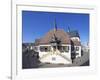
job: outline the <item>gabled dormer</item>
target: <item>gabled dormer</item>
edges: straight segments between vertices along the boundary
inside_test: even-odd
[[[69,31],[68,33],[69,35],[71,40],[75,40],[80,41],[80,37],[78,31],[76,30],[72,31]]]
[[[71,40],[74,41],[72,40],[76,41],[79,41],[80,43],[80,36],[77,30],[70,30],[70,27],[68,27],[68,31],[67,32],[69,35]]]

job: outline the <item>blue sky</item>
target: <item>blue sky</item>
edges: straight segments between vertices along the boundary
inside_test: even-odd
[[[78,30],[78,32],[79,32],[82,43],[90,41],[89,40],[89,14],[77,13],[64,13],[48,12],[42,12],[26,11],[22,11],[22,36],[24,44],[26,41],[27,43],[30,42],[34,42],[34,40],[43,36],[50,30],[54,28],[54,22],[56,18],[57,28],[64,29],[66,31],[68,31],[68,27],[70,27],[70,30]]]

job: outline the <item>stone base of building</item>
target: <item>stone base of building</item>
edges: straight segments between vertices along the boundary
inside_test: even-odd
[[[66,57],[59,55],[50,55],[46,57],[39,60],[43,63],[54,64],[72,64],[72,60],[67,58],[68,57]]]

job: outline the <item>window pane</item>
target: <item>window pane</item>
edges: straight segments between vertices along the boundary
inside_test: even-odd
[[[76,51],[79,51],[79,47],[76,47]]]
[[[65,52],[69,52],[69,46],[62,46],[62,50]]]
[[[40,46],[40,51],[43,52],[44,52],[44,47],[42,46]]]
[[[48,46],[40,46],[40,51],[42,52],[46,52],[50,51],[50,48],[52,47]]]
[[[65,48],[65,52],[69,52],[69,46],[66,46]]]

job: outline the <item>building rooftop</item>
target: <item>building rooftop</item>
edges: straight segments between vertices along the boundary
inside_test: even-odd
[[[71,39],[69,38],[74,37],[79,37],[78,31],[65,32],[63,29],[57,29],[56,32],[54,28],[53,30],[51,30],[42,37],[40,39],[36,39],[35,41],[35,45],[44,44],[50,44],[50,43],[55,35],[57,39],[61,41],[61,44],[71,44]],[[79,46],[81,45],[81,42],[77,40],[72,40],[73,44]]]
[[[71,42],[70,43],[70,38],[69,34],[64,31],[65,30],[59,29],[58,28],[55,32],[55,28],[54,30],[50,30],[46,35],[39,39],[34,42],[37,44],[49,44],[51,42],[53,37],[56,36],[56,38],[60,40],[61,42],[61,44],[70,44]]]
[[[67,32],[70,36],[71,37],[79,37],[80,38],[79,34],[77,30],[72,31],[68,32]]]

